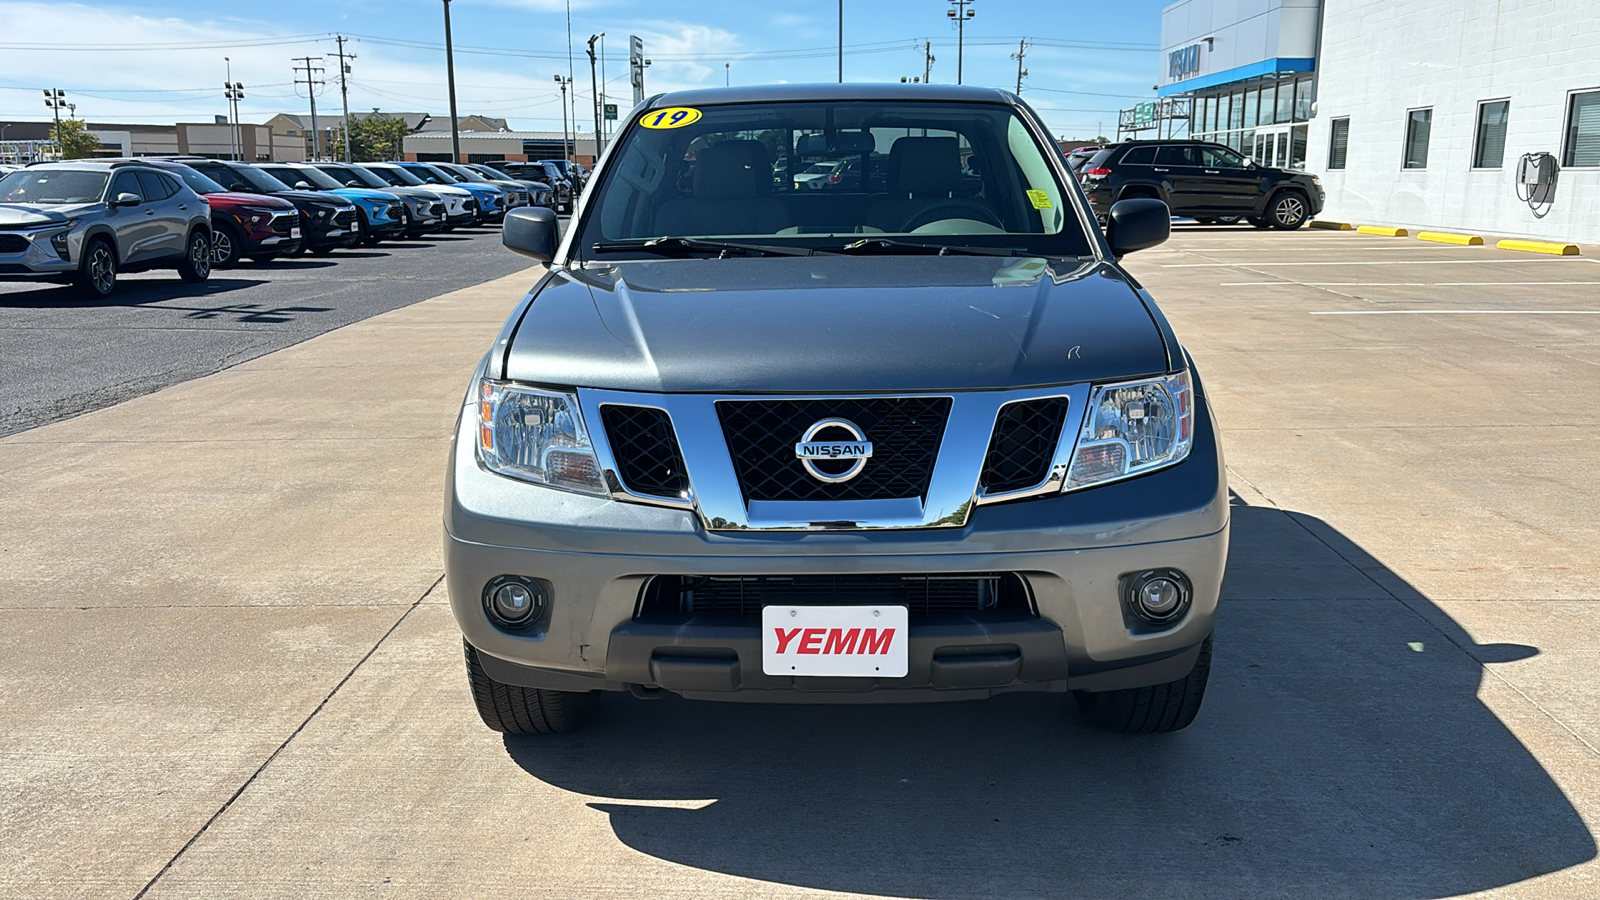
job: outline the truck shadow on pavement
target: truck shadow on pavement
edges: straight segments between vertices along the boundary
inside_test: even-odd
[[[785,706],[649,701],[609,694],[589,730],[557,741],[510,737],[504,743],[513,761],[542,782],[596,797],[621,842],[642,853],[699,869],[811,888],[915,897],[1177,895],[1438,896],[1497,888],[1585,862],[1596,855],[1596,842],[1559,786],[1477,695],[1486,664],[1529,657],[1538,650],[1520,645],[1478,645],[1440,609],[1327,524],[1311,517],[1235,503],[1229,573],[1207,703],[1189,730],[1166,736],[1115,736],[1088,728],[1055,696],[1014,694],[983,702],[911,706]]]

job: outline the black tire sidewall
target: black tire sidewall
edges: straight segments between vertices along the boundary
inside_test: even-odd
[[[110,296],[115,290],[119,272],[116,252],[109,240],[103,237],[90,238],[85,247],[80,263],[77,284],[78,288],[94,298],[104,298]],[[110,274],[109,282],[103,291],[98,287],[90,270],[91,263],[97,251],[103,248],[108,255]]]
[[[235,228],[225,223],[214,227],[212,242],[214,247],[217,238],[226,238],[230,243],[233,252],[226,259],[218,260],[213,252],[212,261],[212,269],[229,268],[237,265],[243,257],[243,248],[242,239]]]
[[[195,229],[186,236],[183,256],[176,267],[181,279],[189,283],[199,283],[208,280],[212,267],[212,236],[209,230]],[[197,264],[195,253],[197,240],[203,245],[203,259]]]
[[[1301,227],[1309,219],[1309,208],[1307,198],[1300,192],[1296,190],[1284,190],[1273,196],[1269,206],[1266,218],[1271,227],[1281,230],[1291,230]],[[1277,214],[1277,207],[1286,200],[1291,198],[1299,201],[1301,205],[1301,213],[1299,218],[1292,223],[1285,223],[1280,220]]]

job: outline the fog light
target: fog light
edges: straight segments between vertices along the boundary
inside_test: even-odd
[[[1154,570],[1141,573],[1133,578],[1128,586],[1127,597],[1130,607],[1138,617],[1153,624],[1165,624],[1178,620],[1187,610],[1191,601],[1191,593],[1187,579],[1181,573],[1174,570]]]
[[[491,618],[496,624],[506,628],[518,628],[527,625],[539,617],[547,604],[547,591],[543,583],[537,579],[526,579],[514,576],[502,576],[491,581],[484,590],[485,607]]]

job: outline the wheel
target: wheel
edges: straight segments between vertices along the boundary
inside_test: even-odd
[[[1237,224],[1241,221],[1241,217],[1237,216],[1224,216],[1216,219],[1216,223],[1224,225],[1233,225]]]
[[[463,640],[469,681],[477,710],[486,726],[495,731],[510,734],[530,734],[567,733],[577,730],[592,716],[598,704],[599,692],[568,692],[531,688],[500,683],[488,676],[481,666],[476,649]]]
[[[209,231],[196,229],[189,235],[187,252],[176,268],[180,277],[185,283],[198,283],[206,281],[210,275],[212,264],[212,251],[213,241]]]
[[[74,282],[80,292],[93,300],[109,296],[115,288],[117,271],[117,261],[115,251],[107,239],[102,237],[92,239],[86,247]]]
[[[1202,225],[1213,225],[1217,224],[1218,220],[1214,218],[1206,217],[1195,217],[1196,223]]]
[[[1301,227],[1309,217],[1309,206],[1305,197],[1297,191],[1282,191],[1274,197],[1270,203],[1268,217],[1271,227],[1282,230],[1292,230]]]
[[[1074,691],[1075,702],[1089,722],[1102,729],[1125,733],[1166,733],[1180,730],[1192,723],[1202,703],[1210,669],[1213,639],[1208,635],[1202,645],[1193,669],[1184,678],[1166,684],[1105,692]]]
[[[222,224],[215,228],[212,235],[211,254],[211,263],[213,268],[228,268],[238,264],[242,254],[243,246],[242,241],[236,230],[230,225]]]
[[[1252,217],[1246,217],[1246,221],[1253,227],[1260,229],[1265,229],[1271,227],[1271,223],[1269,219],[1261,217]]]

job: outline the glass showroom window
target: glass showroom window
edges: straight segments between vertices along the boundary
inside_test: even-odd
[[[1600,167],[1600,90],[1572,94],[1569,99],[1567,132],[1563,156],[1563,166]]]
[[[1328,170],[1343,170],[1346,166],[1349,131],[1349,117],[1335,119],[1331,120],[1331,133]]]
[[[1473,168],[1500,168],[1503,163],[1504,150],[1509,112],[1509,101],[1485,101],[1479,105],[1473,160]]]
[[[1432,108],[1408,110],[1403,166],[1408,169],[1419,169],[1426,168],[1427,164]]]

